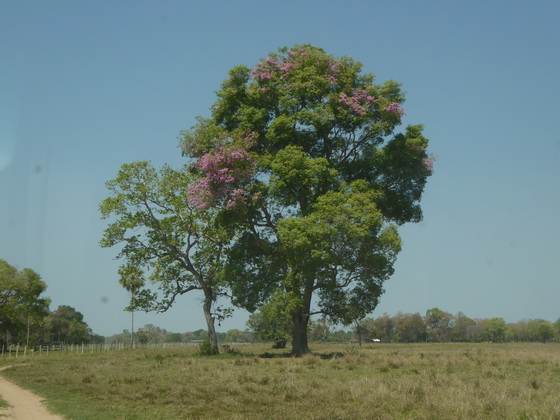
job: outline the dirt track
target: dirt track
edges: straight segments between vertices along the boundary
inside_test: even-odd
[[[42,402],[42,399],[29,391],[23,389],[0,376],[0,396],[12,407],[0,411],[0,417],[3,418],[18,420],[64,420],[60,416],[49,413]],[[10,367],[5,367],[0,369],[3,370]]]

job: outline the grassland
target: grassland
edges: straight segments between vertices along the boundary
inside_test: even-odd
[[[282,352],[255,345],[238,347],[240,353],[209,357],[198,357],[194,349],[178,348],[113,351],[99,354],[36,356],[18,360],[13,368],[3,373],[6,377],[46,398],[55,410],[71,419],[367,419],[560,419],[560,344],[413,344],[329,345],[314,344],[311,355],[295,359]],[[16,360],[1,360],[4,365]]]

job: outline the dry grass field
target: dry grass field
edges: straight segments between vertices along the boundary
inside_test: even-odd
[[[250,345],[233,348],[241,353],[201,358],[193,348],[175,348],[113,351],[99,354],[34,356],[16,360],[3,360],[1,364],[16,363],[14,367],[3,373],[6,377],[46,398],[55,410],[70,419],[378,419],[560,419],[560,344],[396,344],[340,345],[312,344],[313,354],[300,358],[292,358],[282,351],[272,350],[263,345]]]

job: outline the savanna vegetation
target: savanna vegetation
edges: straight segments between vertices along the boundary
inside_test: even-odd
[[[359,346],[347,344],[313,344],[311,353],[299,358],[290,357],[290,353],[261,345],[250,345],[222,348],[222,356],[200,357],[196,348],[177,348],[124,350],[98,354],[34,356],[9,362],[17,364],[2,374],[45,397],[50,406],[70,419],[259,419],[263,418],[356,419],[552,419],[560,417],[560,350],[555,343],[505,344],[442,344],[370,344]]]
[[[540,319],[508,324],[501,318],[481,320],[432,308],[424,314],[400,314],[368,318],[377,305],[401,248],[399,226],[422,220],[420,201],[434,163],[421,124],[401,129],[404,95],[398,82],[377,83],[373,74],[363,73],[361,64],[348,57],[337,58],[312,45],[301,45],[271,53],[252,68],[236,65],[220,87],[209,118],[200,118],[194,127],[181,133],[180,144],[186,162],[181,168],[154,168],[148,161],[123,164],[116,177],[106,183],[110,195],[100,204],[101,216],[109,221],[100,246],[115,247],[122,264],[119,270],[120,284],[132,294],[128,310],[167,311],[186,293],[200,290],[207,330],[173,334],[151,324],[107,338],[105,342],[134,340],[141,345],[195,341],[199,346],[123,349],[111,352],[36,354],[2,358],[0,364],[14,364],[4,375],[42,395],[54,409],[70,419],[136,419],[365,418],[369,419],[498,418],[532,419],[560,418],[560,354],[556,343],[558,325]],[[41,296],[47,285],[29,269],[18,271],[0,259],[0,325],[7,340],[22,342],[24,334],[36,340],[87,342],[93,337],[81,314],[67,305],[50,312],[48,299]],[[252,312],[246,331],[217,332],[215,323],[232,314],[226,301]],[[502,344],[506,341],[543,341],[539,343]],[[248,344],[256,339],[270,342],[265,344]],[[347,343],[355,337],[361,346]],[[282,349],[291,342],[291,353]]]

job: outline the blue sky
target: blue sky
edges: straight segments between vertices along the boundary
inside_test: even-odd
[[[129,327],[129,314],[122,310],[129,298],[118,284],[116,251],[97,246],[107,222],[99,218],[98,205],[107,195],[104,185],[123,163],[150,159],[155,165],[184,163],[176,143],[179,132],[194,125],[196,115],[207,116],[220,84],[231,67],[240,64],[252,65],[278,47],[311,42],[336,56],[348,55],[363,63],[365,72],[375,73],[379,82],[391,79],[402,82],[407,95],[405,124],[422,123],[437,162],[423,199],[424,222],[400,229],[405,245],[374,316],[401,311],[422,313],[435,306],[452,313],[460,311],[474,318],[503,317],[510,323],[526,318],[559,319],[560,284],[560,164],[560,106],[559,1],[398,1],[238,1],[30,1],[2,0],[0,8],[0,257],[20,268],[31,267],[47,282],[53,309],[63,304],[75,307],[97,334],[110,335]],[[148,322],[178,333],[205,327],[199,296],[183,296],[167,315],[137,314],[137,326]],[[245,328],[246,312],[239,311],[219,329]]]

